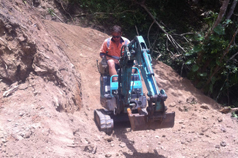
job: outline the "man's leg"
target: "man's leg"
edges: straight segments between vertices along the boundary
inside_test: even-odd
[[[115,68],[115,63],[113,59],[109,59],[107,62],[109,67],[109,72],[110,76],[115,75],[117,75],[117,72]],[[117,77],[113,77],[112,80],[112,81],[116,81],[117,79]]]

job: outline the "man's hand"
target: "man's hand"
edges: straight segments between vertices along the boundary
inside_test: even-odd
[[[101,52],[100,55],[101,58],[103,58],[107,55],[106,54]]]
[[[101,58],[104,58],[106,56],[104,55],[100,55]]]

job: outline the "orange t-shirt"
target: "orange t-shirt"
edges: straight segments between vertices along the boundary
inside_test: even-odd
[[[126,38],[125,37],[121,37],[121,39],[119,45],[117,46],[112,37],[108,38],[103,42],[103,43],[100,49],[100,53],[105,53],[105,55],[108,50],[108,55],[113,56],[115,56],[120,57],[121,49],[121,47],[125,44],[129,44],[130,41]]]

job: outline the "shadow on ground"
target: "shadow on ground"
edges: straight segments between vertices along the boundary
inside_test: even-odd
[[[134,146],[134,140],[130,140],[125,133],[132,132],[131,128],[130,127],[130,123],[129,121],[127,122],[119,122],[115,123],[114,131],[113,135],[115,135],[119,140],[120,141],[124,143],[127,147],[133,154],[128,153],[124,152],[123,151],[123,155],[127,158],[148,158],[165,158],[165,156],[161,155],[154,149],[154,152],[152,153],[147,152],[147,153],[138,152]],[[143,145],[146,147],[146,144]]]

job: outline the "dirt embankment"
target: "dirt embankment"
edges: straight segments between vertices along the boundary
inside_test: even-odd
[[[55,15],[54,18],[59,22],[45,21],[53,16],[47,10],[52,7],[60,18],[54,1],[33,1],[11,0],[0,0],[0,7],[0,117],[0,157],[87,157],[101,158],[106,157],[134,158],[195,157],[225,157],[234,158],[238,157],[238,127],[237,120],[231,118],[229,114],[223,114],[218,111],[218,104],[198,91],[188,80],[181,77],[168,66],[160,62],[153,61],[156,80],[160,88],[164,88],[169,96],[165,103],[170,111],[176,111],[176,120],[174,128],[169,129],[140,131],[136,132],[124,127],[118,127],[111,136],[107,136],[103,132],[99,132],[93,121],[93,109],[101,108],[99,100],[99,75],[97,71],[96,60],[99,60],[98,51],[102,42],[108,35],[93,29],[64,24]]]

